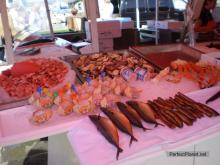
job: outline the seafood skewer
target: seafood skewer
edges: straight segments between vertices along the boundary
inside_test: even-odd
[[[219,113],[213,109],[201,103],[196,102],[183,94],[179,92],[176,96],[177,97],[187,104],[192,106],[196,109],[203,113],[204,114],[209,117],[218,116],[219,116]]]
[[[117,159],[118,161],[119,153],[123,151],[124,150],[120,148],[119,143],[119,138],[117,129],[111,121],[107,118],[101,116],[93,115],[89,115],[90,120],[94,123],[97,128],[106,139],[117,148],[116,160]]]
[[[142,102],[132,101],[127,101],[126,103],[130,106],[135,110],[136,110],[136,111],[144,121],[148,123],[155,124],[155,128],[156,127],[159,125],[164,126],[164,125],[157,122],[156,119],[155,114],[149,105]]]
[[[174,98],[169,98],[168,102],[169,101],[171,102],[175,105],[174,106],[180,107],[178,108],[184,109],[188,111],[188,113],[192,113],[190,114],[196,118],[200,118],[204,117],[203,113],[202,113],[196,109],[193,109],[195,108],[191,106],[183,103],[180,99],[179,101],[177,98],[172,99]]]
[[[125,104],[120,102],[116,102],[116,106],[117,105],[119,110],[124,114],[133,125],[143,129],[144,131],[148,130],[152,130],[151,129],[145,128],[142,123],[141,120],[140,116],[138,114],[134,109],[129,106]]]
[[[170,128],[173,129],[177,127],[181,128],[182,126],[181,120],[175,120],[175,118],[174,118],[172,113],[172,117],[170,114],[168,110],[162,110],[154,103],[156,102],[148,101],[149,106],[157,112],[158,116],[164,123],[165,124]]]
[[[174,100],[178,100],[177,101],[182,103],[184,106],[184,104],[188,106],[193,107],[191,108],[195,111],[199,111],[199,113],[205,115],[209,117],[210,117],[213,115],[209,112],[208,112],[201,108],[196,104],[195,103],[194,101],[187,97],[185,98],[181,97],[183,96],[177,95],[176,95],[174,99]]]
[[[102,112],[108,116],[109,118],[116,126],[118,128],[123,132],[127,134],[131,137],[130,140],[129,146],[130,145],[132,144],[132,141],[136,141],[138,140],[134,137],[131,125],[129,121],[124,114],[116,110],[112,110],[105,108],[101,108]]]
[[[205,115],[209,117],[215,117],[220,115],[218,112],[204,104],[195,101],[190,98],[179,92],[180,93],[176,94],[174,98],[164,99],[160,98],[160,97],[155,100],[146,102],[152,109],[155,113],[157,118],[161,120],[167,126],[172,129],[177,127],[182,128],[184,123],[188,126],[192,126],[195,121],[199,118],[201,118]]]
[[[148,101],[148,105],[157,113],[157,118],[158,118],[167,126],[172,129],[176,128],[176,126],[172,121],[171,119],[170,121],[169,115],[163,113],[159,110],[157,106],[155,106],[155,105],[152,101]]]

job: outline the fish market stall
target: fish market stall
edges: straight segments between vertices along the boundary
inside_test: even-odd
[[[106,78],[108,75],[104,75],[105,82],[104,86],[112,83],[112,94],[108,89],[105,98],[101,99],[99,95],[101,90],[99,87],[95,92],[97,96],[94,96],[95,100],[91,100],[90,98],[90,94],[84,91],[95,89],[89,87],[87,82],[82,85],[76,85],[76,87],[80,92],[79,100],[84,100],[78,105],[82,104],[81,108],[75,108],[76,110],[78,109],[84,113],[90,109],[95,112],[93,106],[98,106],[101,104],[104,106],[113,104],[114,102],[118,100],[122,97],[134,98],[143,96],[142,89],[145,88],[152,94],[150,95],[145,95],[146,99],[150,99],[151,97],[156,98],[158,93],[162,89],[170,88],[171,83],[164,81],[161,85],[147,81],[144,83],[140,81],[134,81],[131,83],[127,83],[124,79],[120,78],[120,68],[125,71],[131,71],[127,68],[122,69],[124,67],[128,64],[122,62],[121,67],[119,64],[118,69],[113,67],[114,70],[111,70],[111,65],[108,65],[109,73],[107,69],[106,72],[110,76],[115,76],[110,73],[114,73],[116,78],[118,75],[119,77],[114,79]],[[57,124],[64,122],[64,124],[71,125],[73,121],[72,117],[77,119],[83,117],[78,114],[73,113],[67,114],[66,113],[67,117],[60,116],[59,113],[54,113],[53,117],[49,121],[38,126],[31,124],[30,120],[35,111],[39,105],[32,106],[28,105],[26,106],[8,110],[2,112],[1,121],[4,121],[1,127],[2,132],[1,145],[11,144],[19,141],[23,141],[23,136],[27,136],[30,132],[28,139],[33,139],[37,137],[48,136],[38,132],[34,128],[40,131],[51,132],[46,130],[52,126],[55,130]],[[189,81],[184,79],[182,83],[178,84],[173,90],[167,93],[165,89],[162,95],[167,96],[171,96],[175,94],[181,87],[181,92],[185,93],[188,92],[199,89],[197,85]],[[58,92],[59,95],[63,95],[61,89],[65,91],[67,87],[69,91],[69,83],[73,83],[75,80],[70,72],[62,83],[55,87],[51,92],[59,91]],[[3,124],[6,123],[11,123],[11,121],[15,121],[14,118],[17,117],[16,113],[20,114],[17,116],[21,117],[20,122],[21,125],[14,128],[12,123],[12,127],[8,130],[9,124]],[[153,68],[148,63],[140,60],[145,63],[145,67],[150,69],[150,73],[146,79],[146,80],[155,75]],[[89,80],[94,86],[99,86],[100,82],[95,79],[93,80]],[[40,88],[37,92],[46,91],[46,89]],[[138,67],[138,65],[130,63],[131,67]],[[79,72],[75,70],[76,74],[76,77],[80,76]],[[132,56],[128,58],[128,61],[134,58],[139,59]],[[49,100],[46,96],[45,101],[50,103],[50,98]],[[120,83],[124,83],[126,85],[124,87],[119,85]],[[87,99],[90,100],[91,104],[87,104]],[[66,107],[66,102],[64,102],[62,106]],[[93,102],[97,102],[97,105],[93,105]],[[74,56],[69,56],[72,58],[77,58]],[[99,78],[99,74],[95,73],[98,75],[95,77]],[[96,78],[91,75],[90,78]],[[62,125],[61,127],[62,133],[65,129],[62,130]],[[113,55],[117,56],[117,52]],[[128,56],[127,52],[124,56]],[[56,105],[53,109],[57,109]],[[45,130],[41,128],[45,126]],[[38,136],[30,136],[33,134]],[[160,86],[159,89],[155,87]],[[53,58],[52,61],[56,62]],[[84,81],[87,77],[84,77]],[[9,95],[11,92],[9,89]],[[14,141],[10,139],[16,140]],[[95,58],[92,59],[95,60]]]
[[[71,81],[66,81],[62,80],[58,88],[53,90],[44,85],[38,85],[37,89],[28,99],[29,105],[0,112],[1,129],[0,136],[0,144],[3,146],[14,144],[47,136],[49,136],[49,162],[52,164],[58,163],[64,159],[60,158],[54,159],[53,153],[58,151],[57,145],[61,145],[63,141],[56,140],[56,136],[50,136],[68,132],[68,138],[72,148],[81,164],[87,164],[93,160],[96,164],[107,164],[111,163],[115,164],[126,163],[126,160],[135,161],[134,157],[137,156],[141,161],[143,153],[154,153],[162,152],[168,148],[179,144],[190,144],[188,142],[184,143],[181,140],[195,139],[190,142],[194,142],[199,139],[214,132],[218,132],[219,112],[219,101],[217,100],[205,105],[205,101],[219,90],[219,69],[216,65],[200,60],[199,52],[197,52],[198,58],[194,60],[180,59],[177,57],[162,67],[144,57],[129,51],[100,53],[85,56],[65,56],[55,60],[69,66],[67,70],[72,70],[76,75],[79,83],[75,83],[74,77],[69,76]],[[110,117],[115,113],[123,117],[124,123],[127,123],[128,135],[122,133],[119,125],[112,126],[115,133],[118,134],[118,146],[116,148],[112,145],[98,132],[93,123],[102,118],[110,123],[115,120]],[[127,107],[135,114],[137,122],[135,127],[131,119],[133,115],[129,117],[125,115]],[[94,160],[95,154],[104,155],[100,159]],[[95,143],[97,152],[89,151],[93,148]],[[67,154],[66,160],[71,159],[71,154]],[[148,112],[152,118],[149,125]],[[191,109],[186,111],[182,107],[187,107]],[[146,105],[149,109],[145,115]],[[118,148],[117,161],[115,157]],[[54,143],[50,143],[50,139],[53,139]],[[170,107],[172,111],[167,111]],[[71,150],[64,147],[62,151],[66,149]],[[104,153],[102,148],[106,148]],[[125,111],[123,115],[123,106]],[[209,89],[203,88],[213,87]]]
[[[180,6],[171,1],[144,1],[106,0],[102,1],[105,7],[101,7],[99,0],[55,1],[44,0],[46,10],[44,16],[41,3],[2,0],[0,4],[0,20],[3,24],[3,37],[0,33],[1,40],[6,52],[0,62],[6,61],[6,67],[0,69],[0,165],[2,161],[2,151],[24,143],[38,140],[44,143],[46,157],[38,163],[33,159],[34,163],[40,164],[46,161],[50,165],[69,165],[73,164],[94,165],[124,164],[129,165],[159,165],[164,164],[177,165],[219,165],[220,139],[220,45],[218,41],[203,43],[196,43],[197,33],[203,33],[203,29],[211,31],[216,27],[207,25],[215,23],[211,15],[211,11],[217,3],[213,0],[195,0],[184,2],[183,9],[175,8]],[[17,39],[21,37],[23,41],[16,40],[16,35],[11,35],[10,17],[6,17],[18,6],[14,15],[29,20],[24,20],[24,29],[29,34],[18,32]],[[78,13],[83,16],[81,20],[82,27],[80,31],[72,31],[66,28],[66,22],[69,17]],[[25,164],[34,157],[31,153],[37,151],[31,146],[25,146],[25,158],[20,161]],[[174,34],[170,33],[172,23],[176,23],[182,31]],[[152,27],[147,27],[146,35],[141,34],[150,18],[152,22]],[[109,10],[109,18],[102,17],[102,9]],[[48,23],[51,36],[44,26]],[[32,29],[29,24],[36,17]],[[17,156],[6,153],[7,158]],[[173,40],[172,44],[167,44],[168,40]],[[52,16],[61,18],[52,20]],[[18,27],[18,23],[14,23],[13,27]],[[28,36],[32,31],[36,34]],[[40,152],[36,159],[40,157],[42,153]],[[15,161],[6,163],[16,164]],[[33,8],[23,12],[29,7]],[[158,44],[164,41],[166,44]],[[130,20],[124,22],[119,20]],[[137,25],[133,26],[134,21]],[[38,25],[41,21],[45,21]]]

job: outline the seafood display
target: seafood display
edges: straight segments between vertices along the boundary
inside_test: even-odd
[[[30,97],[29,102],[31,104],[39,109],[55,109],[58,114],[62,116],[70,115],[71,113],[76,112],[74,113],[84,114],[93,112],[100,107],[106,107],[104,108],[110,107],[116,102],[121,100],[121,97],[123,97],[131,99],[135,99],[139,98],[141,90],[130,86],[124,79],[120,77],[116,77],[112,79],[108,77],[103,77],[103,76],[93,80],[88,78],[84,84],[80,85],[76,85],[68,83],[56,92],[52,92],[47,88],[38,87],[36,92]],[[44,121],[38,121],[35,123],[43,123]]]
[[[218,112],[204,104],[195,101],[191,99],[183,94],[179,92],[175,96],[174,98],[165,99],[158,97],[157,99],[150,101],[150,100],[145,103],[140,101],[136,101],[130,100],[125,103],[119,102],[114,103],[117,105],[118,109],[114,108],[101,108],[101,110],[109,119],[115,127],[116,130],[118,129],[127,134],[131,137],[130,140],[130,146],[133,140],[136,141],[138,140],[134,137],[131,124],[138,127],[143,129],[144,131],[149,129],[144,127],[141,120],[143,120],[149,124],[155,124],[155,127],[159,126],[165,126],[165,125],[171,129],[179,128],[183,128],[185,124],[187,126],[192,126],[194,122],[201,118],[206,116],[209,117],[216,117],[220,115]],[[108,141],[110,136],[106,137],[106,131],[104,131],[104,135]],[[109,141],[113,144],[118,148],[119,144],[112,143],[112,141]],[[100,120],[98,119],[102,116],[96,116],[96,120]],[[161,124],[156,120],[159,120],[166,125]],[[116,132],[114,129],[113,133]]]
[[[208,99],[206,100],[206,104],[208,104],[208,103],[216,100],[216,99],[220,98],[220,91],[217,92],[217,93],[212,96]]]
[[[192,126],[195,121],[205,116],[210,117],[214,117],[219,116],[219,113],[213,109],[204,104],[197,102],[196,102],[183,94],[179,92],[180,93],[176,94],[174,98],[164,99],[160,98],[160,97],[157,99],[152,101],[148,101],[147,103],[152,109],[155,113],[156,114],[156,118],[160,119],[165,125],[172,129],[177,128],[181,128],[185,125],[190,126]]]
[[[31,117],[31,122],[33,122],[35,124],[39,124],[43,123],[47,121],[52,117],[53,113],[50,109],[38,109],[40,110],[36,110],[33,114],[32,119]]]
[[[166,68],[160,71],[158,75],[155,76],[152,80],[152,82],[156,83],[160,81],[163,77],[167,76],[170,72],[170,67],[166,67]]]
[[[111,107],[115,102],[120,100],[122,96],[127,97],[125,98],[135,99],[139,98],[140,92],[143,91],[139,89],[131,86],[124,79],[120,77],[116,77],[112,79],[108,77],[103,78],[98,78],[93,80],[89,80],[81,86],[77,86],[78,90],[77,94],[79,98],[79,100],[86,100],[89,98],[91,98],[96,106],[105,107]]]
[[[132,141],[137,141],[137,140],[134,136],[133,134],[132,127],[128,119],[120,112],[116,110],[113,110],[105,108],[101,108],[101,110],[104,114],[108,116],[110,120],[114,123],[117,128],[118,128],[123,132],[127,134],[131,137],[130,140],[130,146],[132,143]]]
[[[81,56],[77,59],[73,61],[73,65],[77,68],[78,68],[83,77],[85,78],[89,76],[93,79],[98,77],[102,71],[105,71],[108,75],[112,77],[119,76],[121,71],[124,67],[128,67],[134,70],[139,67],[145,69],[151,73],[155,72],[154,71],[154,68],[147,62],[142,58],[138,58],[127,53],[117,53],[111,52],[113,53],[102,53],[86,56]]]
[[[63,81],[68,71],[68,69],[63,62],[57,60],[51,59],[39,58],[37,59],[32,59],[28,60],[18,63],[14,64],[14,65],[11,70],[7,70],[3,72],[0,76],[0,87],[1,87],[7,92],[9,96],[14,97],[22,98],[24,97],[28,97],[32,95],[38,86],[49,88],[53,87],[57,85]]]
[[[123,151],[120,147],[119,144],[119,138],[117,129],[113,123],[107,118],[101,116],[93,115],[89,115],[90,120],[94,123],[97,128],[106,139],[117,148],[116,160],[117,158],[118,160],[119,154],[119,153]]]
[[[116,104],[118,108],[128,119],[131,123],[131,124],[135,126],[143,129],[144,131],[149,130],[151,129],[149,129],[144,127],[141,120],[140,116],[138,114],[134,109],[127,105],[121,102],[117,102]]]
[[[30,97],[28,101],[29,103],[34,105],[39,108],[51,108],[53,104],[54,100],[54,96],[52,92],[47,88],[37,87],[37,92],[36,92]]]
[[[183,60],[177,59],[179,60],[174,61],[171,63],[171,67],[173,70],[170,74],[171,76],[172,77],[166,80],[172,82],[176,83],[180,82],[183,77],[191,80],[197,83],[201,89],[210,87],[216,85],[220,80],[220,68],[217,67],[206,62],[200,61],[196,63],[188,62]]]
[[[64,85],[60,88],[50,89],[64,81],[65,76],[68,72],[68,67],[63,63],[58,60],[38,58],[40,59],[31,59],[14,65],[12,69],[4,72],[0,77],[0,85],[11,97],[29,97],[29,102],[33,107],[34,111],[28,117],[30,123],[36,125],[44,127],[45,123],[53,125],[56,119],[67,120],[72,122],[72,117],[77,117],[80,115],[88,116],[91,121],[89,124],[93,124],[109,143],[111,143],[117,150],[116,159],[118,159],[120,154],[125,148],[120,144],[120,140],[126,139],[125,144],[136,149],[136,145],[144,138],[148,137],[147,133],[149,132],[149,137],[153,137],[150,131],[157,133],[164,129],[180,129],[187,126],[191,126],[200,119],[206,117],[216,117],[220,115],[218,112],[206,105],[193,100],[179,92],[175,96],[165,99],[160,97],[165,95],[161,91],[161,96],[154,100],[143,101],[143,98],[150,98],[143,95],[145,94],[153,97],[161,90],[149,91],[150,85],[156,88],[156,83],[163,79],[173,83],[179,83],[183,77],[189,79],[199,84],[200,88],[205,88],[210,87],[216,84],[220,81],[220,69],[215,66],[202,62],[193,63],[182,60],[173,61],[169,67],[165,67],[157,74],[153,67],[142,58],[138,58],[127,53],[102,53],[86,56],[80,56],[76,59],[71,61],[74,66],[80,73],[84,78],[81,84],[66,83],[67,79],[59,86]],[[208,99],[206,103],[213,101],[220,97],[220,92],[218,92]],[[151,83],[148,87],[144,81],[148,81]],[[142,90],[149,90],[144,93],[141,95]],[[122,138],[118,139],[120,133],[122,133]],[[170,130],[163,132],[176,132]],[[162,86],[161,88],[170,86]],[[28,68],[23,68],[24,65]],[[142,133],[144,137],[140,136]]]

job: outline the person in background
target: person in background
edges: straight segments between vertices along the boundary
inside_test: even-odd
[[[74,5],[71,10],[71,14],[74,16],[76,16],[78,12],[78,11],[75,7]]]
[[[99,6],[100,18],[105,19],[109,19],[113,17],[113,13],[114,7],[112,3],[111,4],[111,0],[104,0],[104,1],[102,0],[97,1],[99,2]]]
[[[30,14],[26,13],[25,7],[21,0],[14,0],[12,4],[8,10],[8,14],[11,18],[12,23],[14,26],[12,30],[12,32],[17,33],[21,31],[26,27],[28,23],[27,20],[27,16]]]
[[[216,5],[216,1],[218,0],[206,0],[205,2],[199,18],[196,22],[195,25],[195,29],[194,27],[195,32],[203,32],[205,33],[212,32],[217,28],[217,24],[214,20],[211,12],[215,7]]]
[[[113,3],[114,8],[113,13],[115,14],[119,14],[119,10],[120,0],[111,0],[112,5]]]
[[[4,47],[3,44],[4,46],[4,42],[3,35],[4,35],[3,31],[3,27],[1,18],[1,14],[0,17],[0,62],[3,61],[4,61],[4,53],[5,55],[4,51]]]
[[[28,21],[29,26],[31,26],[33,28],[39,29],[40,31],[42,23],[42,19],[40,13],[40,5],[36,3],[31,9],[29,17],[29,23]]]

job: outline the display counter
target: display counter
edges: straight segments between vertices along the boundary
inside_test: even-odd
[[[63,133],[70,129],[74,123],[82,118],[87,118],[87,115],[72,114],[68,116],[64,117],[57,114],[47,123],[40,125],[33,125],[30,121],[33,112],[33,108],[30,104],[25,106],[16,108],[0,112],[1,132],[0,145],[3,146],[14,144],[25,141],[32,140],[60,133]],[[159,96],[165,98],[174,96],[177,92],[181,91],[183,93],[187,93],[192,91],[199,90],[198,86],[191,82],[185,79],[180,83],[176,85],[172,85],[165,81],[158,83],[160,84],[155,84],[151,82],[144,83],[140,82],[135,83],[138,87],[144,89],[145,92],[141,94],[140,98],[144,101],[145,100],[150,100],[155,99]]]
[[[75,69],[77,79],[79,73],[87,83],[80,81],[82,85],[71,86],[66,82],[60,85],[60,89],[69,88],[65,94],[65,99],[71,92],[71,98],[73,102],[77,95],[78,101],[70,104],[74,107],[70,112],[66,112],[64,107],[60,109],[61,101],[55,104],[55,99],[58,97],[62,100],[63,95],[59,91],[57,96],[54,96],[54,104],[49,109],[54,114],[44,121],[33,119],[36,110],[36,106],[44,112],[40,104],[32,101],[32,105],[28,105],[6,110],[0,112],[0,146],[6,146],[40,138],[49,137],[48,156],[48,164],[71,164],[75,161],[76,164],[107,164],[147,164],[160,164],[163,162],[171,164],[179,163],[186,164],[201,163],[200,161],[208,162],[215,165],[219,158],[215,156],[217,142],[215,148],[209,148],[208,144],[219,140],[220,118],[216,114],[220,113],[220,104],[219,99],[207,105],[214,110],[206,109],[200,103],[204,104],[208,98],[220,90],[218,78],[213,80],[207,84],[205,80],[201,81],[189,76],[192,72],[191,68],[185,68],[183,74],[180,69],[173,70],[174,68],[170,67],[171,72],[166,68],[170,66],[157,67],[157,69],[152,69],[158,64],[154,64],[145,57],[136,55],[129,55],[129,53],[119,54],[115,52],[110,53],[87,56],[78,56],[71,63],[74,67],[69,67],[68,70]],[[120,155],[118,160],[115,159],[116,148],[107,141],[97,130],[94,125],[89,119],[88,115],[100,114],[101,116],[105,116],[100,110],[100,106],[104,106],[108,108],[116,108],[115,102],[125,102],[129,100],[137,101],[139,106],[143,102],[144,104],[153,100],[153,106],[158,98],[168,100],[176,97],[179,92],[194,100],[197,108],[202,106],[202,111],[210,117],[201,116],[191,120],[190,116],[185,115],[179,116],[181,121],[190,118],[190,122],[185,121],[184,125],[180,126],[170,125],[160,118],[162,108],[158,111],[151,107],[152,111],[157,117],[157,121],[164,125],[156,127],[151,124],[143,122],[144,127],[151,129],[146,131],[132,126],[134,134],[138,141],[134,141],[129,148],[129,141],[130,137],[120,131],[118,132],[120,144],[124,151]],[[214,71],[219,67],[212,65],[198,62],[201,53],[193,50],[196,55],[196,60],[191,62],[181,61],[181,65],[185,66],[185,64],[195,68],[195,74],[201,77],[201,64],[207,69],[202,75],[212,78],[219,73]],[[40,46],[41,54],[36,57],[57,57],[70,55],[71,56],[76,55],[71,52],[54,46],[50,44]],[[175,158],[167,156],[167,151],[205,151],[209,152],[210,156],[201,158],[193,157]],[[81,112],[83,105],[91,101],[95,108],[87,107]],[[106,67],[104,76],[101,68],[99,71],[93,67]],[[19,62],[27,57],[16,57]],[[128,72],[136,78],[129,77],[124,70]],[[113,89],[103,94],[108,87]],[[75,75],[70,79],[75,81]],[[142,70],[136,74],[135,70]],[[144,70],[147,74],[141,75]],[[101,97],[95,98],[99,93]],[[177,112],[184,113],[182,109]],[[91,108],[88,113],[86,108]],[[175,48],[183,48],[180,45]],[[184,50],[190,50],[190,48],[184,48]],[[212,76],[208,75],[213,71]],[[89,74],[91,79],[87,79]],[[112,87],[114,82],[116,86]],[[155,46],[153,49],[158,50]],[[178,66],[179,68],[179,61],[177,61]],[[122,85],[126,85],[125,89]],[[202,90],[199,88],[207,88]],[[173,120],[169,117],[169,121]],[[170,80],[170,77],[175,79]]]
[[[218,41],[213,41],[211,42],[206,42],[196,43],[195,48],[196,49],[204,53],[204,54],[209,53],[215,53],[219,52],[220,46],[220,42]]]
[[[139,142],[135,143],[135,141],[129,148],[128,142],[129,140],[127,136],[123,134],[119,134],[120,142],[123,147],[124,151],[122,152],[118,161],[115,160],[115,150],[113,146],[107,144],[100,134],[96,134],[96,129],[90,123],[89,119],[83,119],[77,122],[73,125],[72,129],[68,134],[68,138],[77,156],[82,164],[90,164],[90,162],[95,162],[95,164],[134,164],[138,162],[138,164],[146,164],[146,161],[149,165],[154,164],[160,164],[161,161],[155,159],[158,158],[163,159],[166,163],[173,164],[178,162],[174,157],[166,155],[168,151],[183,151],[187,152],[192,151],[207,151],[211,157],[213,153],[207,144],[212,138],[216,140],[215,141],[217,146],[217,138],[219,141],[220,120],[219,116],[212,120],[205,118],[198,121],[191,127],[186,127],[178,129],[171,130],[161,127],[151,130],[144,132],[140,129],[134,129],[134,136],[135,134]],[[215,87],[209,89],[188,93],[187,95],[197,101],[204,103],[207,97],[212,95],[220,89],[219,87]],[[182,156],[182,164],[193,164],[193,157]],[[219,112],[220,112],[219,106],[220,102],[216,102],[209,105],[212,107]],[[205,150],[200,150],[201,143],[208,148]],[[213,162],[213,159],[209,159],[211,164],[218,164],[217,162]],[[198,143],[199,148],[193,146]],[[203,157],[202,159],[208,159],[208,154],[207,157]],[[100,159],[97,159],[97,155],[99,155]],[[196,158],[200,163],[199,157]],[[93,151],[95,147],[95,152]],[[204,143],[200,142],[203,141]]]

